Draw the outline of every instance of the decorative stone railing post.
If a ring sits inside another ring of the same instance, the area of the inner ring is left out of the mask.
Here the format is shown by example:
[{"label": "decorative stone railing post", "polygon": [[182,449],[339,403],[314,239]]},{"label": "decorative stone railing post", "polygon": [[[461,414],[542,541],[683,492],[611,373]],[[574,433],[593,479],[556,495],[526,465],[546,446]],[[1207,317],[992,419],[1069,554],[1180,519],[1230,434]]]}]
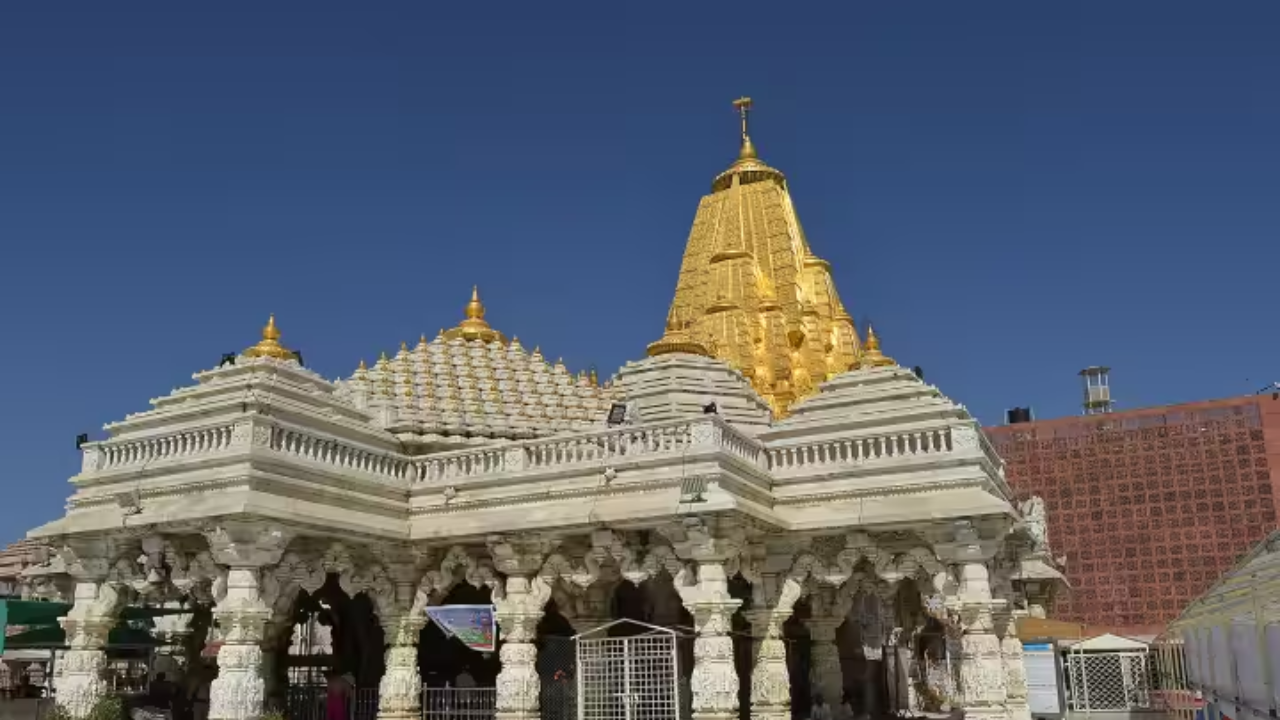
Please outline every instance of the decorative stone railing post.
[{"label": "decorative stone railing post", "polygon": [[227,568],[225,578],[215,582],[215,606],[212,614],[219,627],[222,644],[217,653],[218,675],[210,687],[209,720],[252,720],[263,715],[265,691],[262,645],[278,587],[266,575],[279,562],[289,539],[283,531],[254,523],[227,523],[208,530],[206,535],[214,561]]},{"label": "decorative stone railing post", "polygon": [[426,622],[425,608],[415,604],[415,582],[421,574],[412,562],[389,563],[389,573],[394,584],[394,601],[379,608],[380,620],[383,628],[386,651],[385,670],[379,685],[378,720],[416,720],[420,717],[422,680],[418,669],[417,646],[420,633]]},{"label": "decorative stone railing post", "polygon": [[59,621],[66,635],[68,647],[61,664],[62,676],[57,687],[59,703],[77,720],[88,716],[96,702],[106,694],[106,647],[109,633],[125,601],[132,563],[128,560],[115,561],[120,552],[115,543],[105,539],[70,540],[60,553],[68,572],[75,581],[73,608]]},{"label": "decorative stone railing post", "polygon": [[1006,707],[1009,720],[1031,720],[1032,716],[1029,706],[1029,693],[1023,657],[1022,644],[1017,634],[1015,615],[1006,607],[995,615],[995,629],[1000,641],[1001,662],[1003,667],[1006,692]]},{"label": "decorative stone railing post", "polygon": [[543,615],[544,607],[550,596],[550,585],[538,574],[552,544],[548,539],[537,537],[509,537],[497,536],[489,538],[489,546],[496,569],[507,576],[505,585],[493,600],[503,643],[499,653],[501,668],[496,681],[496,720],[533,720],[539,717],[540,680],[536,670],[537,648],[535,644],[537,626]]},{"label": "decorative stone railing post", "polygon": [[694,720],[735,720],[738,715],[739,682],[734,662],[733,642],[730,634],[733,616],[743,601],[730,596],[725,568],[726,561],[738,558],[742,546],[741,533],[734,533],[732,528],[715,532],[703,525],[700,520],[689,518],[682,525],[666,530],[678,556],[692,562],[692,567],[681,570],[675,580],[675,586],[685,607],[692,615],[697,634],[694,644],[694,666],[690,680]]}]

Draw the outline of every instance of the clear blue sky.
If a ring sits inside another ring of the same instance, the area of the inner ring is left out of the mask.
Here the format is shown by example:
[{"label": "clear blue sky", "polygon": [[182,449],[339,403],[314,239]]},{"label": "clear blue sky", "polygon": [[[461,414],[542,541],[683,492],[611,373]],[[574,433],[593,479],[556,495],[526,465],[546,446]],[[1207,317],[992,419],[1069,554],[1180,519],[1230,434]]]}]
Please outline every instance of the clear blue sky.
[{"label": "clear blue sky", "polygon": [[268,312],[276,312],[286,341],[326,376],[348,375],[359,360],[454,323],[477,282],[496,326],[578,369],[594,363],[608,374],[660,334],[696,202],[737,151],[732,97],[754,96],[753,136],[764,159],[787,173],[813,248],[830,262],[853,317],[875,320],[887,350],[992,424],[1008,406],[1031,404],[1042,418],[1076,412],[1078,368],[1109,363],[1119,403],[1132,406],[1242,394],[1280,377],[1275,295],[1280,216],[1280,3],[1160,2],[829,3],[823,12],[751,3],[219,3],[203,12],[159,3],[12,3],[0,10],[0,483],[0,540],[57,515],[78,465],[73,438],[136,410],[255,339]]}]

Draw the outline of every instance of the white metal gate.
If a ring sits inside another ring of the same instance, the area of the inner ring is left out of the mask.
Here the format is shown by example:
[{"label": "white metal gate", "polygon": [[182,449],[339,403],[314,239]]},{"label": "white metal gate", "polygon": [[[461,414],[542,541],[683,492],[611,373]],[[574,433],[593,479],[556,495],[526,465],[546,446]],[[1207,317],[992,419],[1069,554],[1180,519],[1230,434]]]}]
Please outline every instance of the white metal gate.
[{"label": "white metal gate", "polygon": [[1150,683],[1147,651],[1096,651],[1092,652],[1068,652],[1068,679],[1070,683],[1070,709],[1074,711],[1124,711],[1151,709]]},{"label": "white metal gate", "polygon": [[[618,620],[574,637],[577,655],[577,720],[678,720],[680,704],[677,635],[675,631],[630,620]],[[629,636],[609,637],[609,629],[621,624],[629,625],[640,632]]]}]

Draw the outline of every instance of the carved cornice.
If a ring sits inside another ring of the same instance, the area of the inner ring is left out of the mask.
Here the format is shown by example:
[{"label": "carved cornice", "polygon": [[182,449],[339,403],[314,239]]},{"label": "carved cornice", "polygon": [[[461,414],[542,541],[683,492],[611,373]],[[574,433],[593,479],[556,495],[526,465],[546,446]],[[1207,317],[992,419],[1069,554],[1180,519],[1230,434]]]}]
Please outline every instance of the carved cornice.
[{"label": "carved cornice", "polygon": [[793,496],[785,496],[776,499],[775,506],[801,507],[824,504],[835,501],[861,499],[873,499],[929,495],[942,493],[950,490],[975,488],[983,490],[989,481],[982,478],[966,478],[954,480],[930,481],[922,483],[906,485],[899,484],[825,491]]},{"label": "carved cornice", "polygon": [[[633,484],[617,483],[606,485],[597,484],[582,488],[541,490],[534,494],[496,498],[468,500],[460,494],[446,504],[423,507],[419,506],[412,507],[408,513],[413,517],[464,514],[469,511],[506,508],[550,501],[590,498],[599,499],[632,496],[639,494],[650,494],[681,488],[682,481],[678,478],[665,478]],[[444,491],[443,486],[436,491]]]}]

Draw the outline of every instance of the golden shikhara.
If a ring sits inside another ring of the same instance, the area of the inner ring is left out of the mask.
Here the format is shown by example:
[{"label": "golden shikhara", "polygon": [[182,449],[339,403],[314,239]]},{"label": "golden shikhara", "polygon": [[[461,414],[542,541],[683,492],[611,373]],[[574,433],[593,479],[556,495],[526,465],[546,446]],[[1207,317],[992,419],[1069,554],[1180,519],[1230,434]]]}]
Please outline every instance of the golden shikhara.
[{"label": "golden shikhara", "polygon": [[690,232],[664,337],[648,347],[649,356],[677,352],[709,355],[726,361],[747,376],[779,417],[785,415],[793,402],[815,392],[818,383],[852,367],[858,359],[860,343],[854,324],[838,297],[828,263],[813,254],[798,220],[784,175],[760,160],[748,133],[749,97],[734,102],[741,115],[741,147],[737,161],[713,181],[712,192],[701,200]]}]

